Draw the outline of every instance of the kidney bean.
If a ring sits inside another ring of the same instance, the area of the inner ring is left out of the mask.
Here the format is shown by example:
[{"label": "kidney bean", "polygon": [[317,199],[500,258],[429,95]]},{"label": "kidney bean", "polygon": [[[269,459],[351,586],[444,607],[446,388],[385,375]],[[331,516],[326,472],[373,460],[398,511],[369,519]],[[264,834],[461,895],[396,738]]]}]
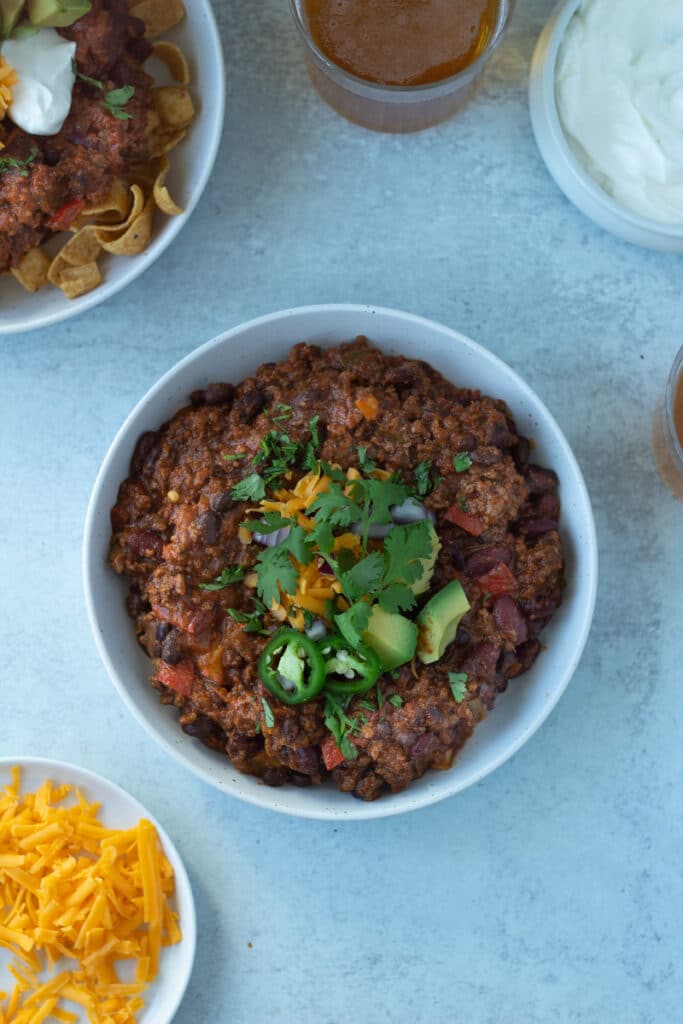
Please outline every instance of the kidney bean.
[{"label": "kidney bean", "polygon": [[307,747],[295,747],[292,752],[292,756],[290,760],[291,767],[302,774],[308,776],[320,774],[321,770],[318,748],[309,746]]},{"label": "kidney bean", "polygon": [[518,527],[520,533],[530,539],[537,538],[557,529],[558,525],[556,521],[550,519],[538,518],[520,520]]},{"label": "kidney bean", "polygon": [[513,453],[514,460],[518,467],[523,468],[528,464],[531,452],[531,442],[525,437],[519,437],[517,444]]},{"label": "kidney bean", "polygon": [[493,420],[487,436],[487,444],[493,445],[500,448],[508,448],[513,446],[516,440],[515,435],[510,432],[506,420]]},{"label": "kidney bean", "polygon": [[176,630],[172,629],[166,636],[163,641],[161,651],[162,660],[169,665],[177,665],[182,659],[182,654],[178,651],[177,644],[178,635]]},{"label": "kidney bean", "polygon": [[128,536],[126,542],[129,549],[136,555],[141,558],[147,558],[151,560],[159,560],[162,554],[163,544],[162,538],[156,533],[152,531],[141,529],[133,529]]},{"label": "kidney bean", "polygon": [[464,625],[459,625],[456,634],[454,642],[455,642],[456,646],[467,646],[469,643],[471,638],[469,630]]},{"label": "kidney bean", "polygon": [[411,759],[423,758],[427,759],[434,750],[438,743],[437,737],[432,733],[427,732],[419,736],[408,752]]},{"label": "kidney bean", "polygon": [[465,568],[466,563],[464,554],[459,542],[455,540],[446,543],[446,548],[448,556],[453,566],[456,570],[461,571]]},{"label": "kidney bean", "polygon": [[556,612],[557,605],[555,601],[549,598],[544,599],[540,598],[535,598],[528,601],[524,601],[520,602],[525,614],[527,618],[533,621],[543,619],[549,619]]},{"label": "kidney bean", "polygon": [[557,489],[559,482],[557,475],[553,470],[541,467],[534,464],[529,464],[526,469],[525,478],[528,486],[532,494],[540,494],[548,492],[553,492]]},{"label": "kidney bean", "polygon": [[258,387],[253,387],[242,394],[237,400],[235,404],[235,408],[242,422],[249,425],[263,409],[266,403],[266,396],[263,390]]},{"label": "kidney bean", "polygon": [[495,671],[500,651],[500,645],[490,640],[486,640],[479,643],[471,654],[464,660],[461,670],[467,673],[469,677],[485,680],[491,677]]},{"label": "kidney bean", "polygon": [[126,604],[129,615],[134,619],[144,614],[150,610],[150,604],[142,595],[136,586],[131,588],[126,600]]},{"label": "kidney bean", "polygon": [[292,771],[289,776],[289,784],[302,788],[310,787],[312,784],[311,776],[302,774]]},{"label": "kidney bean", "polygon": [[131,459],[130,468],[131,475],[140,477],[149,464],[158,453],[161,438],[158,432],[149,431],[142,434],[138,440]]},{"label": "kidney bean", "polygon": [[226,382],[211,383],[204,389],[193,391],[190,397],[191,403],[195,408],[203,405],[212,406],[225,404],[231,406],[233,402],[235,394],[235,388],[233,384]]},{"label": "kidney bean", "polygon": [[198,516],[197,523],[201,532],[203,542],[208,546],[212,546],[217,542],[220,530],[220,518],[214,511],[208,510],[203,512]]},{"label": "kidney bean", "polygon": [[528,670],[532,666],[541,650],[541,645],[539,641],[534,639],[527,642],[518,647],[516,651],[516,655],[524,671]]},{"label": "kidney bean", "polygon": [[279,787],[285,784],[288,780],[288,773],[285,769],[270,767],[268,767],[263,771],[262,778],[263,783],[271,787]]},{"label": "kidney bean", "polygon": [[552,520],[556,522],[559,520],[560,510],[560,502],[558,496],[550,491],[540,496],[536,504],[536,509],[539,517],[543,519]]},{"label": "kidney bean", "polygon": [[493,607],[494,619],[498,628],[504,636],[516,645],[520,644],[526,641],[528,637],[528,629],[526,621],[517,603],[508,595],[502,595],[496,599]]},{"label": "kidney bean", "polygon": [[414,386],[416,379],[416,369],[412,364],[408,363],[390,367],[387,372],[385,378],[385,383],[393,387],[398,391],[409,389]]},{"label": "kidney bean", "polygon": [[477,578],[482,576],[493,570],[499,564],[511,565],[512,553],[506,545],[490,545],[478,548],[468,554],[465,563],[465,569],[470,576]]}]

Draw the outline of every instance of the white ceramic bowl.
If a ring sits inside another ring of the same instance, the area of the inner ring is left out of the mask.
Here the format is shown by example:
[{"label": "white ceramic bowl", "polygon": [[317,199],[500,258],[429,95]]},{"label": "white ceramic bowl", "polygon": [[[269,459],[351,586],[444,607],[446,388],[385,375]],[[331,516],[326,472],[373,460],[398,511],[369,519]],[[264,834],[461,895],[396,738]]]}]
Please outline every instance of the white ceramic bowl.
[{"label": "white ceramic bowl", "polygon": [[631,243],[655,250],[683,253],[683,225],[667,225],[631,212],[600,187],[575,154],[563,130],[556,103],[555,77],[557,61],[564,34],[572,18],[581,4],[581,0],[562,0],[550,18],[541,34],[533,56],[530,75],[529,94],[532,125],[540,152],[553,178],[569,200],[598,225],[617,236]]},{"label": "white ceramic bowl", "polygon": [[[94,486],[85,527],[83,563],[87,608],[97,645],[117,691],[139,721],[167,751],[210,784],[231,795],[269,809],[310,818],[365,819],[407,812],[450,796],[484,777],[519,749],[547,717],[570,680],[587,639],[593,611],[597,579],[596,538],[590,502],[579,467],[561,431],[542,403],[512,370],[476,343],[445,327],[405,313],[364,306],[333,305],[301,308],[278,313],[239,326],[191,353],[166,374],[138,404],[119,431],[105,459]],[[543,636],[548,646],[529,673],[512,683],[488,718],[478,728],[448,772],[430,772],[400,794],[386,796],[374,803],[363,803],[329,785],[307,788],[268,788],[255,779],[237,772],[225,758],[181,733],[175,709],[160,706],[157,694],[149,684],[150,664],[138,644],[124,604],[126,585],[107,565],[111,511],[121,482],[128,476],[130,457],[141,433],[156,428],[187,403],[190,392],[218,379],[239,382],[264,362],[284,358],[292,344],[303,341],[329,346],[352,339],[362,333],[387,353],[420,357],[459,385],[472,387],[507,401],[522,433],[536,440],[535,458],[559,473],[563,512],[562,533],[566,549],[568,584],[563,604]]]},{"label": "white ceramic bowl", "polygon": [[[149,819],[156,828],[166,856],[173,867],[175,878],[175,893],[172,906],[179,914],[183,937],[181,943],[162,949],[158,977],[145,994],[145,1009],[138,1016],[139,1024],[170,1024],[185,992],[192,970],[196,948],[196,915],[191,887],[185,868],[178,852],[164,829],[144,807],[127,792],[103,777],[79,767],[64,762],[41,758],[4,757],[0,758],[0,788],[10,782],[10,767],[17,765],[21,770],[21,793],[33,792],[48,778],[57,784],[70,784],[81,789],[88,801],[101,803],[100,818],[108,828],[131,828],[142,818]],[[10,959],[0,948],[0,989],[5,988],[2,966]],[[80,1013],[79,1024],[87,1024],[87,1014],[75,1004],[69,1003],[69,1010]]]},{"label": "white ceramic bowl", "polygon": [[187,5],[188,15],[178,27],[164,36],[182,47],[189,60],[192,78],[191,89],[198,113],[184,140],[170,155],[171,167],[168,180],[170,192],[185,212],[173,219],[158,213],[155,218],[155,233],[149,246],[142,254],[132,257],[103,256],[101,263],[104,281],[97,289],[75,300],[67,300],[60,290],[48,284],[37,294],[28,294],[11,275],[0,275],[0,335],[20,332],[48,326],[91,309],[112,296],[138,277],[164,252],[187,222],[203,193],[214,164],[223,128],[225,104],[225,75],[220,38],[209,0],[192,0]]}]

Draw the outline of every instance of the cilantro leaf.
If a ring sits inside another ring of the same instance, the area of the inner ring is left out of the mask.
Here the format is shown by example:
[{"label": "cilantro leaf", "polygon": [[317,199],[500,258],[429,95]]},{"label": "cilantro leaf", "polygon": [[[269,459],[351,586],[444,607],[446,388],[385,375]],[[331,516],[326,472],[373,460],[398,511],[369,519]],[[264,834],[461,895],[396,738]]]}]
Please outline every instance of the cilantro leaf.
[{"label": "cilantro leaf", "polygon": [[467,513],[468,511],[468,507],[466,499],[464,495],[460,495],[457,500],[458,506],[462,512]]},{"label": "cilantro leaf", "polygon": [[101,81],[81,73],[78,69],[75,58],[72,58],[72,70],[77,79],[101,91],[104,89],[104,85]]},{"label": "cilantro leaf", "polygon": [[222,457],[228,461],[241,460],[247,458],[247,453],[243,452],[238,453],[234,453],[226,454]]},{"label": "cilantro leaf", "polygon": [[413,524],[394,527],[385,540],[385,549],[387,565],[384,581],[385,588],[395,583],[411,584],[417,581],[424,572],[423,561],[430,559],[433,553],[433,536],[429,520],[423,520]]},{"label": "cilantro leaf", "polygon": [[410,610],[416,603],[416,597],[409,587],[401,583],[396,583],[381,592],[378,598],[378,602],[382,609],[388,612],[393,613]]},{"label": "cilantro leaf", "polygon": [[285,545],[278,545],[277,547],[266,549],[261,553],[256,564],[257,580],[257,591],[267,608],[280,601],[280,591],[293,595],[297,590],[298,572]]},{"label": "cilantro leaf", "polygon": [[324,724],[334,738],[341,752],[346,760],[354,760],[358,758],[358,750],[350,740],[349,735],[359,731],[361,724],[357,718],[350,719],[346,713],[350,698],[341,698],[327,692],[324,710]]},{"label": "cilantro leaf", "polygon": [[333,526],[345,527],[359,521],[362,516],[361,510],[350,496],[346,495],[339,483],[332,482],[326,492],[319,494],[308,510],[308,514],[315,518],[316,524],[326,522]]},{"label": "cilantro leaf", "polygon": [[377,525],[386,525],[392,523],[391,508],[404,502],[409,495],[408,488],[402,484],[370,479],[371,480],[353,481],[353,492],[354,500],[358,501],[359,494],[363,499],[363,518],[368,526]]},{"label": "cilantro leaf", "polygon": [[207,591],[218,591],[243,579],[245,574],[245,568],[239,565],[232,565],[225,568],[212,582],[199,584],[199,589]]},{"label": "cilantro leaf", "polygon": [[255,532],[266,535],[275,532],[279,529],[291,525],[291,521],[275,511],[268,511],[263,513],[262,518],[258,520],[247,521],[240,523],[240,527],[245,529],[251,532]]},{"label": "cilantro leaf", "polygon": [[432,461],[426,460],[419,463],[416,467],[414,473],[415,487],[415,491],[418,497],[424,498],[437,489],[443,479],[434,469]]},{"label": "cilantro leaf", "polygon": [[37,148],[33,147],[29,156],[25,159],[21,159],[9,156],[0,156],[0,174],[8,172],[15,171],[22,177],[29,177],[29,172],[28,167],[36,160],[39,154]]},{"label": "cilantro leaf", "polygon": [[132,119],[132,114],[124,109],[125,106],[134,95],[136,90],[134,86],[128,85],[108,91],[99,105],[118,120],[127,120]]},{"label": "cilantro leaf", "polygon": [[228,608],[227,612],[235,622],[244,626],[244,633],[268,635],[268,631],[264,628],[263,619],[263,615],[266,610],[265,606],[257,597],[251,597],[255,609],[251,613],[247,613],[234,608]]},{"label": "cilantro leaf", "polygon": [[236,501],[261,501],[265,496],[265,483],[263,478],[259,473],[254,473],[246,477],[232,488],[231,495],[232,499]]},{"label": "cilantro leaf", "polygon": [[301,565],[308,565],[314,557],[314,553],[309,543],[307,532],[299,525],[292,526],[288,537],[279,546],[285,547]]},{"label": "cilantro leaf", "polygon": [[271,707],[268,701],[265,697],[261,697],[261,703],[263,708],[265,724],[267,728],[273,728],[275,724],[275,718]]},{"label": "cilantro leaf", "polygon": [[461,473],[467,471],[474,464],[470,453],[466,451],[463,451],[456,454],[453,458],[453,465],[456,473]]},{"label": "cilantro leaf", "polygon": [[344,612],[335,616],[335,623],[346,640],[353,645],[361,646],[363,642],[362,636],[369,624],[371,611],[368,603],[364,601],[358,601]]},{"label": "cilantro leaf", "polygon": [[394,694],[388,698],[388,702],[395,707],[399,708],[403,706],[404,702],[403,698],[399,694]]},{"label": "cilantro leaf", "polygon": [[374,594],[379,589],[385,570],[385,561],[384,556],[381,552],[375,551],[359,561],[350,569],[341,575],[340,580],[344,593],[350,600],[354,601],[368,595]]},{"label": "cilantro leaf", "polygon": [[467,695],[467,689],[468,673],[457,673],[449,672],[448,675],[451,691],[454,699],[457,703],[461,703]]},{"label": "cilantro leaf", "polygon": [[364,446],[359,446],[357,449],[359,466],[362,472],[368,474],[374,471],[378,468],[377,463],[368,457],[367,452],[367,448]]}]

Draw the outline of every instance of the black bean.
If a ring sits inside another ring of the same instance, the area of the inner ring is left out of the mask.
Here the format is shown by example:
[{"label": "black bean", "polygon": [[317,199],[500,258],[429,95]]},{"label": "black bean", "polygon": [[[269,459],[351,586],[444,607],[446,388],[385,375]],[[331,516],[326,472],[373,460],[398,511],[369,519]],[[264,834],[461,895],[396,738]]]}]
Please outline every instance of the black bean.
[{"label": "black bean", "polygon": [[490,427],[486,440],[488,444],[496,446],[500,448],[508,448],[514,446],[516,439],[515,435],[510,432],[506,421],[503,417],[502,419],[493,421]]},{"label": "black bean", "polygon": [[222,737],[222,732],[216,724],[209,719],[202,715],[196,715],[193,720],[182,722],[181,727],[186,734],[193,737],[204,741],[211,737],[216,737],[217,734]]},{"label": "black bean", "polygon": [[268,767],[263,771],[262,778],[263,784],[273,787],[279,787],[285,784],[288,780],[288,772],[280,768]]},{"label": "black bean", "polygon": [[190,399],[193,407],[198,407],[204,405],[210,406],[221,405],[231,406],[233,402],[235,394],[235,388],[233,384],[225,382],[210,383],[206,388],[192,392]]},{"label": "black bean", "polygon": [[130,471],[133,476],[141,476],[148,465],[157,454],[160,444],[161,438],[158,432],[149,431],[142,434],[137,443],[130,464]]},{"label": "black bean", "polygon": [[459,625],[456,634],[454,642],[457,646],[467,646],[472,638],[469,631],[464,625]]},{"label": "black bean", "polygon": [[159,622],[156,628],[156,641],[162,642],[167,636],[171,630],[171,626],[170,623],[164,622]]},{"label": "black bean", "polygon": [[289,776],[288,782],[295,786],[302,788],[308,787],[312,785],[312,780],[310,776],[292,771]]},{"label": "black bean", "polygon": [[166,664],[175,665],[179,663],[182,659],[182,654],[178,651],[177,644],[177,630],[172,630],[165,638],[162,645],[162,651],[161,655],[162,659]]},{"label": "black bean", "polygon": [[516,654],[524,672],[532,666],[541,650],[541,643],[537,640],[530,640],[516,649]]},{"label": "black bean", "polygon": [[197,521],[201,534],[203,542],[208,546],[212,546],[217,542],[220,530],[220,519],[216,512],[210,510],[206,510],[199,515]]},{"label": "black bean", "polygon": [[209,504],[211,509],[216,513],[222,515],[230,511],[238,504],[232,499],[230,491],[216,493],[211,496]]},{"label": "black bean", "polygon": [[519,468],[523,468],[527,465],[531,452],[531,444],[528,438],[523,437],[519,437],[517,444],[513,453],[514,460]]},{"label": "black bean", "polygon": [[242,394],[235,403],[235,409],[244,424],[250,424],[263,409],[266,403],[266,396],[263,390],[258,387],[253,387]]},{"label": "black bean", "polygon": [[320,762],[318,749],[314,747],[309,746],[307,747],[295,747],[292,752],[292,756],[290,760],[291,766],[301,774],[310,776],[320,774]]},{"label": "black bean", "polygon": [[149,601],[143,597],[137,587],[133,586],[130,590],[126,601],[127,609],[130,616],[135,619],[149,611],[151,607]]},{"label": "black bean", "polygon": [[461,571],[465,568],[466,561],[463,551],[458,541],[454,540],[447,543],[446,548],[446,554],[452,565],[456,570]]}]

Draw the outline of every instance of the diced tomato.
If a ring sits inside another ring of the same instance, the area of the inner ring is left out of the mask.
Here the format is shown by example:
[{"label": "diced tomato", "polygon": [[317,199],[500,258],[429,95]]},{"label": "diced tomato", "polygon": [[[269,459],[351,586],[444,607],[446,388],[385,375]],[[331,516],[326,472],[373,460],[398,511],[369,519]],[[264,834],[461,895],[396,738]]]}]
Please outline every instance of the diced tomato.
[{"label": "diced tomato", "polygon": [[187,697],[191,695],[193,679],[194,679],[194,668],[192,662],[188,660],[184,660],[175,665],[162,664],[158,672],[158,680],[181,695]]},{"label": "diced tomato", "polygon": [[518,588],[518,581],[505,563],[501,562],[487,573],[478,579],[478,583],[483,590],[494,596],[498,596],[516,591]]},{"label": "diced tomato", "polygon": [[444,515],[446,520],[458,526],[473,536],[478,537],[485,531],[485,525],[478,517],[470,515],[462,510],[457,503],[448,509]]},{"label": "diced tomato", "polygon": [[223,685],[224,679],[223,660],[223,645],[220,644],[213,649],[197,658],[198,664],[201,674],[219,685]]},{"label": "diced tomato", "polygon": [[344,757],[333,736],[329,734],[321,744],[321,750],[325,766],[328,771],[331,771],[344,761]]},{"label": "diced tomato", "polygon": [[375,419],[379,412],[379,401],[374,395],[368,394],[358,398],[355,404],[365,419],[370,421]]},{"label": "diced tomato", "polygon": [[54,231],[66,231],[85,208],[85,200],[77,198],[73,198],[66,201],[61,208],[48,219],[48,226]]}]

